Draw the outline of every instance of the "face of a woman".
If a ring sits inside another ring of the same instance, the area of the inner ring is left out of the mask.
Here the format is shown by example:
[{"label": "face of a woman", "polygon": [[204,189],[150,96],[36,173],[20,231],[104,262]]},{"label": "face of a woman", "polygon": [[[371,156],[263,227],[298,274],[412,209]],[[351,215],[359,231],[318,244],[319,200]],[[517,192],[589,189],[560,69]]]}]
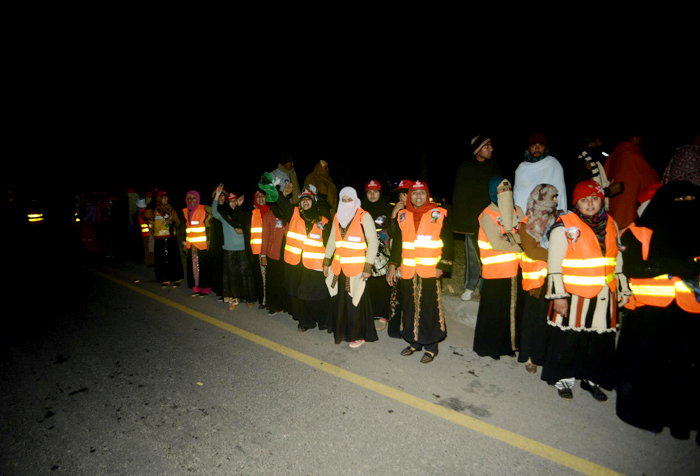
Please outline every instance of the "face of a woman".
[{"label": "face of a woman", "polygon": [[300,205],[303,210],[309,210],[312,206],[313,203],[311,198],[307,197],[303,197],[300,202]]},{"label": "face of a woman", "polygon": [[191,194],[187,196],[187,201],[190,206],[191,207],[195,207],[197,204],[197,200],[195,196]]},{"label": "face of a woman", "polygon": [[346,195],[341,198],[342,202],[347,203],[351,203],[355,200],[351,197]]},{"label": "face of a woman", "polygon": [[373,203],[375,203],[379,200],[380,194],[381,193],[377,190],[366,190],[366,195],[369,201]]},{"label": "face of a woman", "polygon": [[597,215],[601,210],[603,205],[603,201],[600,197],[596,196],[588,196],[580,199],[577,203],[578,208],[581,213],[585,216],[589,217],[593,217]]},{"label": "face of a woman", "polygon": [[226,201],[226,195],[225,193],[221,193],[218,198],[218,200],[217,200],[219,205],[223,205]]},{"label": "face of a woman", "polygon": [[167,205],[169,201],[169,197],[166,195],[164,196],[158,197],[158,199],[161,205]]},{"label": "face of a woman", "polygon": [[235,209],[237,205],[237,200],[235,199],[231,199],[233,200],[229,200],[228,203],[231,208],[231,209]]},{"label": "face of a woman", "polygon": [[400,202],[404,204],[405,205],[407,201],[407,193],[403,192],[400,192],[398,196]]},{"label": "face of a woman", "polygon": [[256,197],[256,204],[259,206],[264,206],[266,202],[266,196],[262,194],[258,194]]},{"label": "face of a woman", "polygon": [[427,199],[427,192],[424,190],[413,190],[411,193],[411,202],[414,207],[419,207],[426,203]]}]

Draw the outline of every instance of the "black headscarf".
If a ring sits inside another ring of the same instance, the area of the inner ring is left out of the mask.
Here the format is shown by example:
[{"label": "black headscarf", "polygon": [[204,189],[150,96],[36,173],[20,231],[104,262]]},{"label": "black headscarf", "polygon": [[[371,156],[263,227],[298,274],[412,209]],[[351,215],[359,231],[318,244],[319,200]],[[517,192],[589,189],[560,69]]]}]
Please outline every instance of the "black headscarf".
[{"label": "black headscarf", "polygon": [[304,221],[306,229],[306,234],[308,235],[315,224],[321,220],[322,213],[316,201],[312,200],[312,206],[308,210],[304,210],[299,204],[299,213],[301,217]]},{"label": "black headscarf", "polygon": [[[379,190],[380,198],[375,202],[370,202],[365,193],[361,200],[361,208],[370,214],[377,225],[378,228],[386,228],[388,225],[388,221],[392,214],[393,208],[389,202],[384,198],[383,193]],[[381,221],[381,223],[377,223],[377,219]],[[385,217],[382,220],[381,217]]]},{"label": "black headscarf", "polygon": [[[700,244],[693,224],[700,215],[700,186],[686,181],[671,182],[659,188],[643,213],[637,220],[637,225],[652,229],[653,233],[650,248],[650,257],[657,259],[676,259],[691,260],[700,255]],[[696,200],[688,201],[683,199],[688,196],[694,196]]]}]

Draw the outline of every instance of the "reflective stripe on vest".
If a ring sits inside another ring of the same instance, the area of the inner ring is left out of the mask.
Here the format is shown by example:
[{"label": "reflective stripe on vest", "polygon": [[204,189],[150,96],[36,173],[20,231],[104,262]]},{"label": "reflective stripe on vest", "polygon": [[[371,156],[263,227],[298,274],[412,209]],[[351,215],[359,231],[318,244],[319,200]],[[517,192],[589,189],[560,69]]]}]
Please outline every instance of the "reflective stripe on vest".
[{"label": "reflective stripe on vest", "polygon": [[145,209],[141,209],[138,214],[138,217],[141,230],[143,238],[144,237],[148,237],[150,233],[150,228],[148,222],[148,221],[145,217]]},{"label": "reflective stripe on vest", "polygon": [[336,248],[331,267],[334,275],[339,276],[341,271],[348,277],[356,276],[364,271],[366,260],[366,254],[367,244],[364,235],[362,225],[362,218],[366,212],[362,208],[358,208],[345,234],[345,238],[341,237],[340,226],[336,215],[334,219]]},{"label": "reflective stripe on vest", "polygon": [[[509,278],[517,276],[520,260],[520,253],[500,251],[494,250],[481,226],[481,221],[484,214],[487,214],[500,229],[503,236],[506,233],[503,227],[499,222],[500,213],[487,207],[479,216],[479,223],[478,244],[482,266],[482,277],[485,279],[494,279]],[[511,233],[517,233],[517,228],[513,228]]]},{"label": "reflective stripe on vest", "polygon": [[182,210],[186,221],[186,232],[187,236],[186,241],[186,248],[190,249],[192,245],[201,250],[206,250],[207,248],[206,227],[204,223],[206,216],[206,212],[204,206],[200,204],[195,210],[193,214],[191,224],[189,218],[189,210],[186,208]]},{"label": "reflective stripe on vest", "polygon": [[295,206],[292,218],[290,221],[288,231],[286,235],[286,242],[284,250],[284,261],[289,264],[294,265],[300,263],[303,243],[306,238],[304,221],[299,214],[299,208]]},{"label": "reflective stripe on vest", "polygon": [[303,244],[302,259],[302,263],[307,269],[316,270],[323,270],[323,261],[326,249],[323,243],[322,232],[323,234],[323,227],[327,226],[329,220],[325,217],[321,217],[321,227],[319,227],[319,222],[314,224]]},{"label": "reflective stripe on vest", "polygon": [[575,242],[567,238],[567,250],[565,258],[562,262],[562,277],[565,289],[568,293],[591,299],[597,296],[606,284],[615,292],[616,286],[615,270],[618,251],[616,229],[612,218],[608,216],[605,239],[606,253],[604,257],[595,232],[574,213],[567,213],[559,218],[567,230],[573,227],[579,230],[579,236]]},{"label": "reflective stripe on vest", "polygon": [[254,209],[252,214],[251,223],[251,235],[250,242],[251,246],[252,254],[257,255],[261,253],[262,243],[262,217],[261,213],[259,209]]},{"label": "reflective stripe on vest", "polygon": [[696,299],[694,291],[690,288],[678,277],[669,277],[667,274],[653,278],[630,278],[628,282],[633,293],[633,297],[628,300],[627,308],[633,309],[647,305],[657,307],[667,307],[675,300],[678,306],[685,311],[694,314],[700,314],[700,304]]},{"label": "reflective stripe on vest", "polygon": [[[629,285],[633,295],[629,297],[628,301],[625,307],[632,310],[646,305],[657,307],[667,307],[675,300],[678,306],[685,311],[694,314],[700,314],[700,304],[697,300],[694,291],[690,288],[678,277],[671,278],[667,275],[662,275],[654,278],[629,278]],[[644,227],[638,227],[633,224],[623,231],[623,235],[628,229],[642,245],[642,257],[645,262],[648,258],[651,239],[653,235],[652,230]]]},{"label": "reflective stripe on vest", "polygon": [[402,279],[412,279],[416,273],[422,278],[436,278],[436,267],[441,258],[443,243],[440,237],[444,220],[448,212],[444,208],[438,207],[433,210],[424,214],[416,231],[414,219],[414,214],[406,210],[401,210],[397,217],[402,236],[402,251],[401,274]]}]

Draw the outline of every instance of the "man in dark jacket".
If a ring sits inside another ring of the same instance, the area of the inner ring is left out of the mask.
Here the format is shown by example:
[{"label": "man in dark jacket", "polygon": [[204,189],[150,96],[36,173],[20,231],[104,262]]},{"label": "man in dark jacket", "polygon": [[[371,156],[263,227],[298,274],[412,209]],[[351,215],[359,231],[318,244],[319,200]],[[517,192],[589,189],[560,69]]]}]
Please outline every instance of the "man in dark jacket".
[{"label": "man in dark jacket", "polygon": [[500,168],[491,160],[493,149],[490,137],[483,135],[478,135],[471,140],[471,144],[473,156],[461,164],[456,173],[453,196],[452,226],[453,232],[465,235],[466,258],[465,269],[465,292],[461,295],[462,300],[467,301],[471,299],[480,278],[481,270],[478,253],[476,247],[476,237],[479,228],[478,217],[483,210],[489,205],[488,184],[491,177],[501,175]]}]

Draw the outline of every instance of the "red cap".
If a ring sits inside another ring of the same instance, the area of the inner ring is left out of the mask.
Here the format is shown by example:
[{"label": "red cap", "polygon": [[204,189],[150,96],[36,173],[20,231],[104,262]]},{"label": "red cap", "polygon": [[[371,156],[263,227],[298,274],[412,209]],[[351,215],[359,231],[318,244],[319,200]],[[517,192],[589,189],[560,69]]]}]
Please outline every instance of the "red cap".
[{"label": "red cap", "polygon": [[574,205],[582,198],[593,196],[597,196],[603,200],[605,199],[603,190],[598,183],[593,180],[589,180],[587,181],[583,181],[576,185],[573,194]]},{"label": "red cap", "polygon": [[166,196],[167,194],[168,193],[164,190],[158,190],[156,194],[157,198],[159,196]]},{"label": "red cap", "polygon": [[382,190],[381,184],[373,179],[365,185],[365,191],[372,190]]},{"label": "red cap", "polygon": [[662,185],[660,182],[656,184],[652,184],[648,186],[641,190],[637,198],[640,204],[652,199],[656,192]]},{"label": "red cap", "polygon": [[227,197],[227,201],[239,199],[237,195],[233,193],[229,193]]},{"label": "red cap", "polygon": [[428,190],[428,187],[426,183],[419,180],[416,181],[411,183],[410,188],[409,186],[409,191],[420,190]]},{"label": "red cap", "polygon": [[413,181],[409,180],[401,180],[395,189],[391,190],[394,191],[405,189],[408,190],[411,186]]},{"label": "red cap", "polygon": [[136,190],[133,188],[127,188],[127,193],[136,193]]}]

